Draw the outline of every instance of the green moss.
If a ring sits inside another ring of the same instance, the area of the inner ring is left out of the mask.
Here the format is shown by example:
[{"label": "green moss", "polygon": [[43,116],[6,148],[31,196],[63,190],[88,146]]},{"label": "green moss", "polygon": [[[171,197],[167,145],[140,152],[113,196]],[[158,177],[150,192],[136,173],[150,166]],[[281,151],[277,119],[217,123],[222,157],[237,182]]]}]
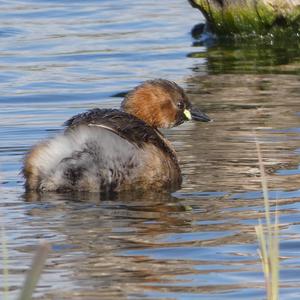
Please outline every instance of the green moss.
[{"label": "green moss", "polygon": [[206,0],[192,0],[193,4],[202,11],[207,20],[211,30],[218,35],[240,35],[275,34],[279,31],[283,31],[287,29],[291,29],[295,32],[300,30],[300,8],[296,7],[292,8],[287,6],[286,1],[276,1],[276,5],[269,5],[262,1],[256,0],[248,0],[238,3],[235,1],[225,1],[223,6],[219,5],[218,2]]}]

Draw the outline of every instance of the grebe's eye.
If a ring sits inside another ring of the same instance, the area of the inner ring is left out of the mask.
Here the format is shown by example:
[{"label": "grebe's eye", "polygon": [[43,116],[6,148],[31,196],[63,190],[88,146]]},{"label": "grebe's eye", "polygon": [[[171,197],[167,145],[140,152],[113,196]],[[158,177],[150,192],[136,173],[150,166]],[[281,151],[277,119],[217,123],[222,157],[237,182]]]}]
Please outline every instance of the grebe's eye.
[{"label": "grebe's eye", "polygon": [[185,106],[183,101],[179,101],[177,104],[177,107],[181,110],[183,110]]}]

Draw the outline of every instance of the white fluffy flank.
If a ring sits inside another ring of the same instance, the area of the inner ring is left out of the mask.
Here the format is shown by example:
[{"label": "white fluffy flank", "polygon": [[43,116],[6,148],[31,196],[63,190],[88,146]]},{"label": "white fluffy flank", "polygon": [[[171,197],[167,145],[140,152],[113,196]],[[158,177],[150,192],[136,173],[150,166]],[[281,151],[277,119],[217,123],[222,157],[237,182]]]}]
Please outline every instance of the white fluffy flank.
[{"label": "white fluffy flank", "polygon": [[[71,168],[75,170],[77,166],[84,170],[80,175],[82,179],[78,184],[78,189],[89,189],[98,190],[100,183],[109,184],[113,182],[121,182],[125,177],[129,175],[126,171],[128,166],[131,166],[131,170],[135,169],[133,166],[137,167],[140,163],[140,149],[135,145],[106,128],[98,127],[89,127],[84,125],[56,136],[43,144],[41,151],[38,151],[34,164],[38,168],[41,178],[41,184],[40,189],[49,190],[54,190],[72,186],[70,179],[66,175]],[[86,187],[83,185],[92,185],[93,187]]]}]

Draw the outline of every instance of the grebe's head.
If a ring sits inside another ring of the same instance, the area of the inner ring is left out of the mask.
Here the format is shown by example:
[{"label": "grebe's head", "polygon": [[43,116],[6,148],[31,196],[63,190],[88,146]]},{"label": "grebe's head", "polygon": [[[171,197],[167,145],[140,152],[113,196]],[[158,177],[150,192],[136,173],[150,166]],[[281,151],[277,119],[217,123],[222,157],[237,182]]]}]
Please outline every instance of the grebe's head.
[{"label": "grebe's head", "polygon": [[152,127],[159,128],[168,128],[180,125],[185,121],[193,119],[194,120],[207,122],[211,119],[198,109],[192,106],[187,97],[183,89],[173,82],[162,79],[152,80],[146,81],[127,94],[121,105],[121,109],[141,119]]}]

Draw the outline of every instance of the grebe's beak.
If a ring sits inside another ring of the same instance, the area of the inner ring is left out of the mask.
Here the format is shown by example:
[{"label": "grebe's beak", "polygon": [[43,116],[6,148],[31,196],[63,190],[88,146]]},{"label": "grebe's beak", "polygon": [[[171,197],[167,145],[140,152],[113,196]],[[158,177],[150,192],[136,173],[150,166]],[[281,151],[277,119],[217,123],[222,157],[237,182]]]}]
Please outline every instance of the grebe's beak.
[{"label": "grebe's beak", "polygon": [[192,107],[188,109],[185,109],[184,111],[184,115],[188,120],[192,120],[206,122],[212,121],[211,120],[206,114],[201,111],[196,107]]}]

